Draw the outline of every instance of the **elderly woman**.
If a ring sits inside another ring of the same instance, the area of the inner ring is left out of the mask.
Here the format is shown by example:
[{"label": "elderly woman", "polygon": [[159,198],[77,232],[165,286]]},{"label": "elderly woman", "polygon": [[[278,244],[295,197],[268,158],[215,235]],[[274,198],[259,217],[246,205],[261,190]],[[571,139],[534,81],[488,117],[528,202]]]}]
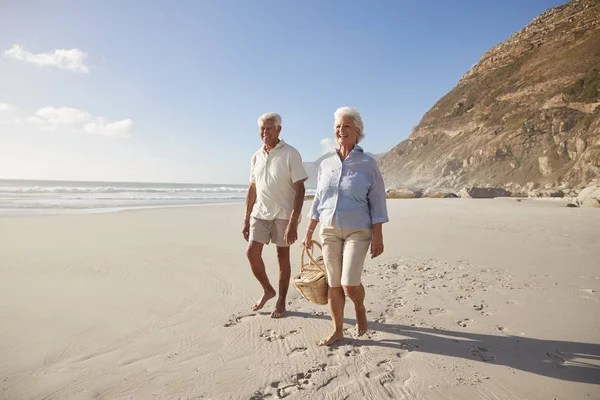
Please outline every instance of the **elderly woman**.
[{"label": "elderly woman", "polygon": [[344,305],[346,295],[353,301],[356,313],[356,332],[359,337],[367,331],[367,317],[364,303],[365,290],[360,281],[364,262],[370,246],[371,259],[379,256],[384,251],[382,224],[388,221],[384,182],[375,159],[365,154],[358,144],[364,137],[362,119],[358,110],[348,107],[342,107],[335,111],[334,135],[339,147],[335,153],[321,162],[318,173],[317,191],[309,215],[310,219],[303,242],[304,246],[309,246],[317,223],[321,222],[320,234],[323,247],[323,256],[328,278],[328,303],[334,327],[333,333],[319,342],[320,345],[329,345],[343,338]]}]

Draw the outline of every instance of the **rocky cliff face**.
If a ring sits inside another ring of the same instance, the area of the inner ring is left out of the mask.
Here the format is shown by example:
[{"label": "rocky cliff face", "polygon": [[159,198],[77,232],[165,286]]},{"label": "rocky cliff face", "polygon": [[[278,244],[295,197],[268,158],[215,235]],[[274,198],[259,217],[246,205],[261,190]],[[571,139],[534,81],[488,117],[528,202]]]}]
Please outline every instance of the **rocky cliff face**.
[{"label": "rocky cliff face", "polygon": [[574,0],[564,5],[548,10],[506,41],[486,52],[477,65],[467,72],[454,89],[442,98],[423,117],[408,139],[399,144],[378,161],[388,187],[425,187],[458,188],[470,185],[489,185],[506,187],[513,192],[523,192],[536,186],[569,187],[582,187],[600,176],[600,0]]}]

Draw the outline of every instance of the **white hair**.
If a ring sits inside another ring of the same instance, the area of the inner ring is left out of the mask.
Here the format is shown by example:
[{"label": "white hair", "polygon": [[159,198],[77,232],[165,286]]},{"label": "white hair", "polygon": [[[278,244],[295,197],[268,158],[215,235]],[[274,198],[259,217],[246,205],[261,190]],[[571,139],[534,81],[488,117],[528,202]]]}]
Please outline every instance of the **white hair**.
[{"label": "white hair", "polygon": [[258,118],[258,122],[259,128],[263,122],[271,120],[274,121],[277,126],[277,127],[281,127],[282,120],[280,115],[276,113],[272,112],[267,112],[262,115]]},{"label": "white hair", "polygon": [[364,139],[364,127],[362,119],[360,112],[356,109],[351,107],[340,107],[335,111],[334,116],[336,121],[345,116],[351,117],[356,125],[358,133],[357,142],[358,143]]}]

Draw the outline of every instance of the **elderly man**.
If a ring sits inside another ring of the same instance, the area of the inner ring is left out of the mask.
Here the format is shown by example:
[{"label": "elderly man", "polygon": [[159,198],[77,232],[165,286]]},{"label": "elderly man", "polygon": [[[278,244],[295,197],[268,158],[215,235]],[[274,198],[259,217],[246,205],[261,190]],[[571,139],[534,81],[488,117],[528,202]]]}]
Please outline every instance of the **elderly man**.
[{"label": "elderly man", "polygon": [[297,230],[305,193],[304,182],[307,178],[307,174],[303,166],[301,156],[297,150],[279,138],[281,130],[281,117],[275,113],[265,113],[258,120],[263,146],[253,155],[251,163],[250,184],[246,201],[246,211],[243,232],[244,239],[249,242],[246,252],[253,274],[263,287],[263,295],[253,307],[254,311],[262,309],[266,302],[277,295],[266,274],[262,254],[263,246],[271,242],[276,245],[279,268],[279,296],[274,310],[271,315],[272,318],[281,318],[286,310],[286,299],[291,273],[289,246],[297,240]]}]

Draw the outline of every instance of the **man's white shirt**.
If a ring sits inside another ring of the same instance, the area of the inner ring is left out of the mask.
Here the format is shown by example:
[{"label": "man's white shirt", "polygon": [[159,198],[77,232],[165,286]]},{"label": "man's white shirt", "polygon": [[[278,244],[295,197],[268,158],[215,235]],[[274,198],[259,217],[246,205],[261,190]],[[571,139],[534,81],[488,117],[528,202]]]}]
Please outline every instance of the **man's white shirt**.
[{"label": "man's white shirt", "polygon": [[251,163],[250,182],[256,184],[257,198],[251,216],[258,219],[268,220],[281,219],[290,219],[293,210],[295,194],[296,194],[294,183],[308,178],[307,173],[302,163],[302,159],[298,150],[281,140],[269,153],[262,147],[253,155]]}]

